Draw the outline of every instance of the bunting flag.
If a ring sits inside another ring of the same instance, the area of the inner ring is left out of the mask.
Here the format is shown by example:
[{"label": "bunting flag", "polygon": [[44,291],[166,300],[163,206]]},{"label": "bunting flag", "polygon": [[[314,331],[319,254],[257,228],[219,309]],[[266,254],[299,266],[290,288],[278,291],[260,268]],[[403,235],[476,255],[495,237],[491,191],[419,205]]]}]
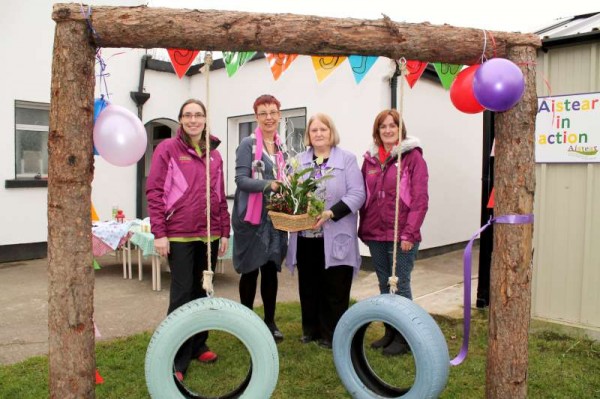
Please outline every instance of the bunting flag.
[{"label": "bunting flag", "polygon": [[447,90],[451,87],[452,83],[455,79],[457,74],[461,71],[463,65],[450,64],[446,63],[440,63],[433,63],[436,71],[441,81],[443,87]]},{"label": "bunting flag", "polygon": [[223,59],[228,76],[231,77],[246,63],[256,54],[256,51],[249,52],[223,52]]},{"label": "bunting flag", "polygon": [[427,62],[418,61],[414,60],[408,60],[406,63],[406,72],[405,78],[408,83],[410,88],[414,88],[413,87],[417,81],[421,76],[426,68],[428,64]]},{"label": "bunting flag", "polygon": [[291,64],[298,56],[298,54],[271,53],[265,53],[272,73],[275,80],[278,80],[281,75],[288,69]]},{"label": "bunting flag", "polygon": [[92,202],[91,207],[91,218],[92,222],[99,221],[99,218],[94,206]]},{"label": "bunting flag", "polygon": [[198,54],[199,50],[177,49],[167,49],[172,64],[177,76],[181,79],[185,74]]},{"label": "bunting flag", "polygon": [[312,61],[317,77],[319,84],[332,73],[347,57],[345,56],[311,56]]},{"label": "bunting flag", "polygon": [[357,84],[359,84],[366,75],[376,61],[378,57],[374,56],[366,56],[352,55],[348,58],[351,66],[354,77]]}]

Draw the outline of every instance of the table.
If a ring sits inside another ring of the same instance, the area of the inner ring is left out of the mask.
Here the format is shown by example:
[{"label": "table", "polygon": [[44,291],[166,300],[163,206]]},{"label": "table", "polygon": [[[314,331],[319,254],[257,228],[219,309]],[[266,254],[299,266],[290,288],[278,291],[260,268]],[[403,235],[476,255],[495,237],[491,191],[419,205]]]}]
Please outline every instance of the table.
[{"label": "table", "polygon": [[153,290],[160,291],[161,289],[161,259],[154,249],[154,235],[149,232],[145,232],[134,228],[132,234],[128,241],[137,246],[138,262],[138,277],[141,282],[142,278],[142,256],[150,256],[152,261],[152,284]]},{"label": "table", "polygon": [[114,250],[118,254],[122,255],[123,265],[123,275],[124,279],[131,278],[131,246],[129,242],[132,227],[140,224],[141,220],[135,219],[121,223],[114,221],[93,222],[92,227],[92,246],[93,256],[98,257],[104,255]]}]

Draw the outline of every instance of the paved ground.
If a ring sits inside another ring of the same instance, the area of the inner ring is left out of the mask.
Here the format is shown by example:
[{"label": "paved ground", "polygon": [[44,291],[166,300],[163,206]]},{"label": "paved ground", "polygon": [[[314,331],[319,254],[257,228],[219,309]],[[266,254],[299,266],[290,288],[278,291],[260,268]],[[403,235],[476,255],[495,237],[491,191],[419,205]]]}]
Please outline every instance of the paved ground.
[{"label": "paved ground", "polygon": [[[0,264],[0,364],[9,364],[21,361],[29,357],[47,353],[48,346],[47,311],[47,259],[40,259],[31,261]],[[169,272],[162,271],[162,292],[152,291],[150,260],[144,262],[144,277],[142,281],[137,280],[137,269],[134,265],[134,280],[123,280],[122,267],[113,256],[108,255],[98,259],[103,269],[96,271],[95,290],[95,320],[104,341],[145,331],[151,331],[164,319],[168,303]],[[463,310],[463,287],[462,250],[417,261],[413,276],[413,299],[431,313],[461,317]],[[224,274],[216,274],[214,279],[215,295],[238,301],[238,277],[230,263],[226,262]],[[375,272],[361,271],[353,283],[352,297],[359,300],[379,294]],[[298,302],[297,278],[285,268],[280,275],[278,302]],[[474,263],[472,303],[475,303],[477,265]],[[257,305],[260,304],[260,294],[257,294]],[[476,249],[472,259],[478,259]]]}]

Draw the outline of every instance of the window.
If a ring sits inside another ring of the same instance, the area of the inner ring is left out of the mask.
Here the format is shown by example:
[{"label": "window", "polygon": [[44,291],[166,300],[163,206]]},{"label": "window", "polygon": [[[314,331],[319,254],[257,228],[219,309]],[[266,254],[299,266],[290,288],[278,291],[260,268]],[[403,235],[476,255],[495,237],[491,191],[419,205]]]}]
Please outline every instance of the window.
[{"label": "window", "polygon": [[22,101],[15,101],[15,175],[17,179],[36,179],[47,178],[48,172],[48,143],[49,121],[49,105],[47,104]]}]

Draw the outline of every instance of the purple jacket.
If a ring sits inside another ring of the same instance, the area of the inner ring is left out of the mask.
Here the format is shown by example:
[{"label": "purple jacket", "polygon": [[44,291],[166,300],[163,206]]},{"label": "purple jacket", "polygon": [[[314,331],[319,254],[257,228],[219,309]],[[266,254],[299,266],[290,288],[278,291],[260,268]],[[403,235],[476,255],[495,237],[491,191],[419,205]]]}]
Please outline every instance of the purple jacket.
[{"label": "purple jacket", "polygon": [[[152,232],[156,238],[169,237],[207,237],[206,170],[206,156],[200,157],[194,149],[185,143],[182,137],[182,132],[180,127],[176,137],[164,140],[157,147],[154,152],[149,175],[147,179],[146,192]],[[230,237],[230,220],[224,188],[223,163],[220,153],[215,148],[221,143],[218,138],[211,136],[210,163],[211,235],[225,237]]]},{"label": "purple jacket", "polygon": [[[365,153],[362,171],[366,186],[367,198],[364,205],[360,211],[360,222],[358,234],[362,241],[394,241],[394,225],[396,189],[397,162],[398,146],[392,150],[393,157],[389,157],[383,165],[379,162],[378,148],[374,146],[371,150]],[[428,209],[428,172],[426,163],[422,156],[422,151],[416,138],[408,136],[402,143],[400,198],[400,203],[398,220],[399,240],[408,241],[413,243],[422,241],[420,229]]]},{"label": "purple jacket", "polygon": [[[333,168],[332,177],[324,180],[326,201],[325,210],[329,208],[341,200],[350,208],[351,213],[337,221],[328,221],[323,226],[323,233],[325,253],[325,262],[326,268],[341,265],[353,266],[356,274],[360,266],[361,260],[358,244],[357,231],[357,212],[364,202],[365,198],[364,184],[355,155],[338,147],[333,147],[326,168]],[[296,256],[297,250],[297,233],[290,233],[286,264],[292,273],[297,262]],[[310,165],[313,159],[313,150],[310,149],[298,155],[301,167]]]}]

